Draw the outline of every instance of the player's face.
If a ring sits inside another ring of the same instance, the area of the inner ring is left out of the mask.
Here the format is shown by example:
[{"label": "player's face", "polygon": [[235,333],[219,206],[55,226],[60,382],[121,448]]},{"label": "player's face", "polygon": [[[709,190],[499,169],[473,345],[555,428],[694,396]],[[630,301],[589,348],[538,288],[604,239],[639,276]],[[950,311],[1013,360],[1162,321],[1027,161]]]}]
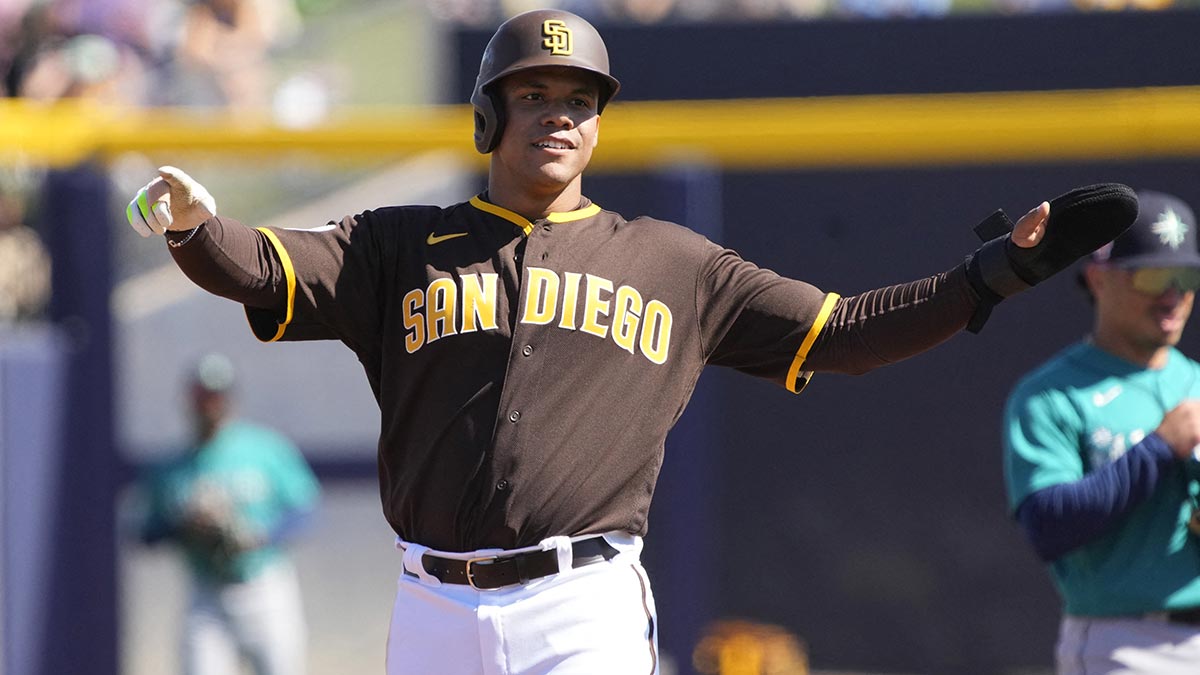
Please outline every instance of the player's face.
[{"label": "player's face", "polygon": [[1135,270],[1106,266],[1093,266],[1089,272],[1089,281],[1096,303],[1097,331],[1123,341],[1130,350],[1146,353],[1179,343],[1193,306],[1195,291],[1182,289],[1177,282],[1149,290],[1140,283]]},{"label": "player's face", "polygon": [[228,410],[228,400],[225,394],[209,390],[195,385],[192,389],[192,397],[194,422],[201,433],[216,427],[226,415]]},{"label": "player's face", "polygon": [[598,140],[599,117],[597,113],[599,86],[594,77],[578,69],[562,67],[546,67],[517,73],[502,80],[498,89],[505,108],[506,120],[501,139],[492,157],[492,178],[517,189],[539,193],[555,193],[578,180],[589,162]]}]

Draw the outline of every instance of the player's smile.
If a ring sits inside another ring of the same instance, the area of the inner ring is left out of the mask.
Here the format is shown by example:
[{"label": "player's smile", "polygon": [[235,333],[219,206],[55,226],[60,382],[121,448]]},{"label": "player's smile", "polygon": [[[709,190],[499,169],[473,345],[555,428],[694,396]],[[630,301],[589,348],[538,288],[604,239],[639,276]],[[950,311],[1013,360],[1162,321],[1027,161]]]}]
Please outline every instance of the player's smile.
[{"label": "player's smile", "polygon": [[534,142],[532,145],[536,148],[547,150],[574,150],[576,146],[572,141],[553,138],[546,138]]}]

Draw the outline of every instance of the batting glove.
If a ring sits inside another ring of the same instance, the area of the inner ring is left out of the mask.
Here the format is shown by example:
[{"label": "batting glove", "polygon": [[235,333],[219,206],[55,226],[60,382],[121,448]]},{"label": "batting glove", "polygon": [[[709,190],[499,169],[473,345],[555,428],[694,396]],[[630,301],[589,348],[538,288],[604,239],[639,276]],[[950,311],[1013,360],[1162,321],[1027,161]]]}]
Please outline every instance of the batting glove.
[{"label": "batting glove", "polygon": [[180,169],[170,166],[158,168],[159,176],[139,190],[127,208],[127,219],[134,230],[144,237],[171,231],[184,231],[193,230],[208,219],[216,215],[216,201],[203,186]]}]

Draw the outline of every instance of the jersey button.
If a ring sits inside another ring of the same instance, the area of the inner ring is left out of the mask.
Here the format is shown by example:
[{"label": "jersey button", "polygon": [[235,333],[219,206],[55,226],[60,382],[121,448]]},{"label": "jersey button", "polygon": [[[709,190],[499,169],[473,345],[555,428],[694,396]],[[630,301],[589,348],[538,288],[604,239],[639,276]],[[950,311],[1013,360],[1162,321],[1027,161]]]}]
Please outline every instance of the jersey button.
[{"label": "jersey button", "polygon": [[522,354],[527,357],[533,353],[534,349],[531,345],[525,345],[522,350]]},{"label": "jersey button", "polygon": [[509,415],[509,420],[514,423],[520,420],[521,414],[519,411],[513,410]]},{"label": "jersey button", "polygon": [[511,486],[510,482],[506,479],[502,479],[498,480],[495,487],[497,491],[504,492],[509,490]]},{"label": "jersey button", "polygon": [[551,224],[548,223],[543,225],[543,229],[547,232],[551,232],[553,228]]}]

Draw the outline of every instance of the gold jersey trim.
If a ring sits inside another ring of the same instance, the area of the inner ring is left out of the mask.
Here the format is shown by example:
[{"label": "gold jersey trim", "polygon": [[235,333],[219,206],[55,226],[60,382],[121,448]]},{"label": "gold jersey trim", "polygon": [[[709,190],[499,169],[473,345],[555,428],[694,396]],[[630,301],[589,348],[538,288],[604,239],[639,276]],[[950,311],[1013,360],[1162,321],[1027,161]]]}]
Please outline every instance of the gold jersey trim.
[{"label": "gold jersey trim", "polygon": [[296,280],[294,266],[289,254],[278,238],[276,234],[263,227],[255,228],[264,234],[275,249],[283,266],[287,285],[287,297],[285,317],[278,327],[274,336],[262,341],[266,342],[273,342],[280,339],[293,318],[294,303]]},{"label": "gold jersey trim", "polygon": [[[485,201],[480,196],[473,196],[468,203],[481,210],[508,220],[520,228],[528,236],[533,230],[533,223],[524,217],[512,211]],[[578,220],[593,216],[599,213],[601,209],[598,205],[593,203],[583,208],[567,212],[554,212],[548,215],[546,219],[554,223],[564,223]]]},{"label": "gold jersey trim", "polygon": [[837,301],[841,297],[836,293],[828,293],[814,321],[797,352],[789,369],[785,383],[787,390],[798,395],[807,385],[812,375],[812,371],[800,371],[813,344],[828,320]]},{"label": "gold jersey trim", "polygon": [[593,203],[583,208],[568,212],[558,212],[552,213],[547,216],[547,220],[556,223],[563,223],[570,222],[593,216],[597,214],[601,211],[601,207]]}]

